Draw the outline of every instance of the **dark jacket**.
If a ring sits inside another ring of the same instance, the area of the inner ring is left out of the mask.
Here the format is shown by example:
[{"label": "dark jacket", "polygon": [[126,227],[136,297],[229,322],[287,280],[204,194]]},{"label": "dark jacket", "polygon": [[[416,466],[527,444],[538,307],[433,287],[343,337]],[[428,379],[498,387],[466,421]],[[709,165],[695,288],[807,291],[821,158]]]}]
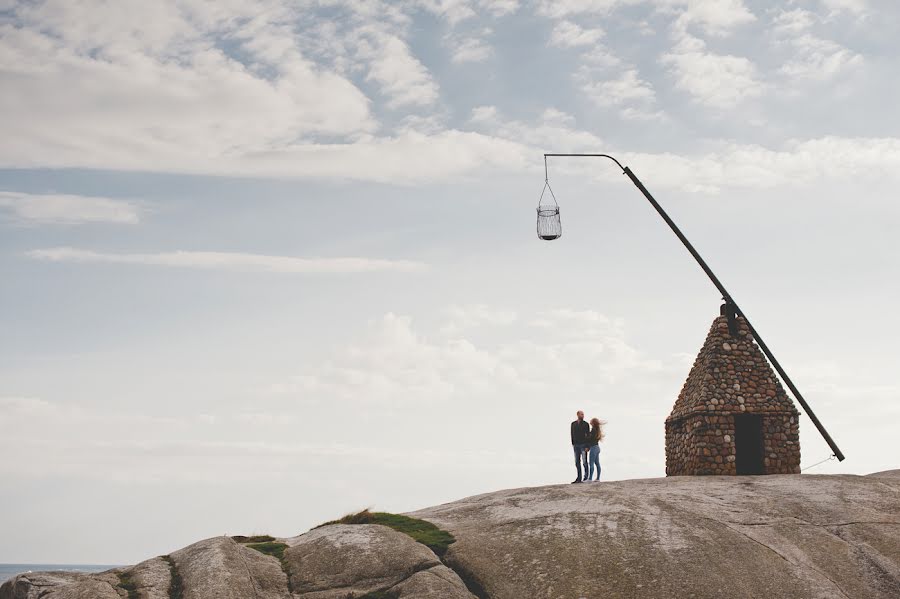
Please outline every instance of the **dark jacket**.
[{"label": "dark jacket", "polygon": [[598,446],[599,442],[600,431],[597,427],[591,426],[586,443],[590,447]]},{"label": "dark jacket", "polygon": [[589,443],[590,426],[587,421],[582,420],[580,421],[576,420],[571,423],[571,437],[572,445],[585,445]]}]

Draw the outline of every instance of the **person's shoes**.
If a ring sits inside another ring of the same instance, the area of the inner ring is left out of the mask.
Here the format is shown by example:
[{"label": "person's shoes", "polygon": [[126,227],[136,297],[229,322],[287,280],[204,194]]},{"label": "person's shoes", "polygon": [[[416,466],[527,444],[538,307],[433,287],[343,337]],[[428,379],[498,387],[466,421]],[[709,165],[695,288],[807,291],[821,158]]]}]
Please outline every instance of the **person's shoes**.
[{"label": "person's shoes", "polygon": [[581,478],[577,478],[570,484],[580,483],[582,482]]}]

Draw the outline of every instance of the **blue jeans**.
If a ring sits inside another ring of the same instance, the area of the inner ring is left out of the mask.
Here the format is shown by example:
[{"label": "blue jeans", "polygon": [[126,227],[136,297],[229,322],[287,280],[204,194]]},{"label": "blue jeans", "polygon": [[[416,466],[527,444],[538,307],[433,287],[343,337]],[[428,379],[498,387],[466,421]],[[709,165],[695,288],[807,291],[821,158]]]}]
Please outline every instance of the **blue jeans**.
[{"label": "blue jeans", "polygon": [[584,476],[586,480],[588,472],[588,462],[585,450],[587,446],[583,444],[575,444],[573,448],[578,477],[579,480],[582,479],[582,462],[584,467]]},{"label": "blue jeans", "polygon": [[589,465],[590,467],[587,479],[589,480],[593,479],[594,471],[596,464],[596,479],[599,480],[601,468],[600,466],[599,459],[600,450],[599,445],[592,445],[589,450]]}]

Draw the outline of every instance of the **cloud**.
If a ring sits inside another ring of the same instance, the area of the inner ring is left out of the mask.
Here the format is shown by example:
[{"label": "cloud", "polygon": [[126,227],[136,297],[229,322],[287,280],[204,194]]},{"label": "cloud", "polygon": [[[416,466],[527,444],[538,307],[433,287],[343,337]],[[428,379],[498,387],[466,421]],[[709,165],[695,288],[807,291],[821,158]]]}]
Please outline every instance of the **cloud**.
[{"label": "cloud", "polygon": [[692,25],[697,25],[707,34],[719,36],[724,36],[740,26],[753,22],[756,18],[745,5],[743,0],[669,0],[668,4],[681,11],[674,24],[675,27],[683,30]]},{"label": "cloud", "polygon": [[867,14],[869,10],[868,0],[821,0],[821,4],[830,11],[832,15],[843,13],[849,13],[859,17]]},{"label": "cloud", "polygon": [[269,150],[235,155],[199,155],[192,152],[190,146],[140,147],[136,144],[123,147],[83,139],[90,151],[83,150],[78,146],[58,146],[49,151],[42,143],[24,144],[14,150],[8,144],[0,148],[0,164],[14,168],[81,168],[287,178],[331,178],[405,184],[427,181],[439,181],[464,174],[519,168],[524,165],[530,150],[517,141],[458,129],[429,130],[428,134],[404,127],[393,136],[372,136],[345,143],[296,143]]},{"label": "cloud", "polygon": [[583,92],[599,107],[619,107],[619,116],[627,120],[656,120],[664,118],[663,112],[656,109],[656,95],[651,83],[640,78],[636,69],[631,68],[619,73],[613,78],[608,75],[609,70],[605,68],[596,68],[582,67],[575,76]]},{"label": "cloud", "polygon": [[478,5],[484,10],[496,17],[500,17],[510,15],[518,11],[520,7],[520,0],[478,0]]},{"label": "cloud", "polygon": [[[585,152],[604,151],[641,170],[653,171],[653,185],[701,193],[716,193],[723,188],[760,189],[803,186],[823,181],[848,181],[865,173],[889,181],[900,181],[900,138],[847,138],[832,136],[809,139],[792,139],[772,147],[729,142],[713,143],[707,151],[699,153],[641,152],[629,151],[578,127],[574,117],[555,109],[545,109],[536,125],[506,118],[494,105],[474,108],[470,120],[472,126],[494,137],[519,140],[523,146],[521,157],[525,165],[528,159],[550,149],[561,152]],[[567,161],[551,164],[551,172],[560,170],[606,181],[619,181],[622,175],[615,169],[599,169],[590,161]],[[541,172],[535,163],[533,172]]]},{"label": "cloud", "polygon": [[413,56],[407,43],[395,35],[386,35],[378,33],[361,42],[358,55],[370,62],[367,79],[379,84],[383,93],[389,97],[388,105],[393,108],[408,106],[428,106],[438,99],[438,87],[428,70],[417,58]]},{"label": "cloud", "polygon": [[592,133],[578,129],[574,117],[554,108],[545,109],[535,123],[531,123],[503,118],[495,106],[482,106],[473,109],[470,121],[473,126],[495,138],[517,140],[523,147],[523,165],[528,154],[534,156],[550,148],[556,148],[560,151],[586,151],[604,146],[603,141]]},{"label": "cloud", "polygon": [[482,304],[462,306],[452,306],[446,310],[447,316],[447,322],[441,327],[441,333],[450,336],[459,335],[467,331],[484,327],[501,326],[507,326],[517,322],[520,318],[514,310],[496,308]]},{"label": "cloud", "polygon": [[537,14],[554,19],[560,19],[588,15],[607,15],[620,8],[638,5],[648,7],[658,13],[675,15],[675,26],[683,30],[692,25],[700,27],[704,32],[715,35],[723,35],[740,26],[754,21],[755,17],[744,4],[742,0],[539,0],[536,9]]},{"label": "cloud", "polygon": [[789,140],[779,150],[751,144],[726,144],[714,152],[688,157],[667,153],[661,154],[624,153],[618,156],[626,164],[641,165],[641,169],[653,170],[654,183],[693,192],[714,193],[725,187],[752,189],[788,188],[826,181],[850,180],[863,175],[895,181],[900,177],[900,138],[843,138],[831,136],[808,140]]},{"label": "cloud", "polygon": [[[590,310],[557,309],[539,313],[523,324],[513,311],[484,305],[451,309],[449,320],[440,327],[445,336],[432,340],[418,330],[410,317],[389,313],[372,324],[367,337],[335,352],[270,390],[311,401],[336,402],[342,405],[366,404],[415,405],[449,402],[459,406],[470,402],[489,401],[497,397],[516,397],[519,406],[541,401],[557,387],[559,381],[566,381],[567,392],[574,395],[596,393],[638,371],[650,376],[664,369],[658,361],[647,358],[626,342],[623,324]],[[499,343],[475,340],[487,329],[516,323],[518,339],[501,338]]]},{"label": "cloud", "polygon": [[832,78],[840,73],[865,64],[862,56],[835,42],[814,35],[812,31],[817,19],[816,15],[806,10],[796,9],[788,11],[784,9],[773,18],[773,34],[777,43],[787,46],[793,51],[793,55],[780,67],[780,72],[790,78],[804,78],[824,81]]},{"label": "cloud", "polygon": [[537,14],[552,18],[560,18],[588,14],[608,14],[620,6],[635,5],[641,4],[650,0],[539,0],[536,7]]},{"label": "cloud", "polygon": [[444,18],[451,26],[455,25],[462,21],[473,17],[477,14],[471,2],[464,0],[419,0],[419,4],[424,8],[429,11]]},{"label": "cloud", "polygon": [[133,224],[139,222],[143,210],[136,202],[97,197],[57,194],[31,194],[16,192],[0,192],[0,209],[4,209],[11,213],[16,220],[34,223],[72,225],[91,223]]},{"label": "cloud", "polygon": [[[343,179],[408,184],[522,172],[536,164],[542,150],[623,152],[573,117],[547,105],[515,120],[503,117],[497,108],[476,107],[469,122],[447,128],[459,116],[441,102],[439,82],[410,46],[415,13],[423,11],[421,4],[335,0],[313,6],[275,0],[253,0],[234,6],[189,0],[176,4],[47,1],[15,5],[0,34],[0,126],[11,143],[0,145],[0,168],[75,168],[235,176]],[[588,19],[574,18],[640,4],[642,12],[669,19],[675,42],[660,59],[675,85],[699,105],[724,111],[773,89],[750,58],[714,52],[687,28],[718,30],[737,28],[755,18],[741,2],[707,3],[698,1],[564,0],[534,5],[537,12],[552,14],[557,31],[574,35],[558,43],[584,43],[598,35]],[[763,189],[773,181],[794,181],[783,174],[789,172],[808,182],[819,162],[804,165],[791,154],[803,144],[842,144],[860,151],[846,158],[849,164],[868,163],[869,147],[886,148],[880,163],[892,163],[894,140],[889,137],[852,139],[820,138],[772,142],[769,147],[705,140],[702,152],[675,156],[664,151],[629,154],[661,168],[663,184],[695,190],[740,184]],[[615,106],[621,119],[669,119],[658,106],[664,83],[649,78],[650,69],[615,58],[600,40],[585,49],[574,85],[602,105]],[[855,55],[798,34],[786,72],[813,75],[842,72],[855,64]],[[471,32],[446,34],[463,42],[458,60],[483,59],[489,50]],[[516,9],[518,3],[453,3],[493,15]],[[381,112],[388,112],[385,124],[377,120]],[[838,178],[845,168],[825,176]]]},{"label": "cloud", "polygon": [[598,106],[615,106],[633,102],[642,102],[651,103],[655,101],[655,93],[649,82],[640,79],[635,69],[629,69],[621,74],[618,78],[594,82],[585,82],[583,89]]},{"label": "cloud", "polygon": [[105,253],[68,247],[29,250],[26,255],[34,259],[53,262],[96,263],[157,266],[187,268],[301,274],[381,272],[389,271],[404,272],[419,272],[426,268],[425,264],[403,260],[388,260],[365,258],[308,258],[227,252],[212,252],[182,251],[146,254],[125,254]]},{"label": "cloud", "polygon": [[[87,0],[83,3],[51,2],[23,5],[17,10],[18,24],[0,24],[0,80],[4,88],[0,125],[10,143],[0,155],[0,164],[11,167],[54,166],[68,163],[73,166],[128,168],[113,156],[124,155],[152,170],[157,158],[171,153],[194,164],[199,156],[212,160],[266,151],[315,135],[356,135],[376,129],[366,96],[345,77],[322,70],[301,55],[292,33],[278,19],[285,17],[276,11],[254,14],[250,4],[246,20],[239,11],[219,19],[162,3],[107,4]],[[97,165],[76,157],[96,154],[106,159]],[[236,59],[234,53],[244,54],[243,62]],[[225,41],[235,52],[224,51]]]},{"label": "cloud", "polygon": [[599,28],[590,28],[586,29],[571,21],[564,20],[557,23],[552,31],[550,36],[549,45],[558,47],[569,48],[581,46],[590,46],[596,44],[605,34],[603,30]]},{"label": "cloud", "polygon": [[491,45],[484,41],[484,37],[490,34],[492,30],[488,29],[481,33],[481,37],[451,38],[449,43],[452,48],[452,54],[451,61],[455,64],[459,64],[475,62],[481,62],[487,60],[493,52]]},{"label": "cloud", "polygon": [[515,13],[520,7],[520,0],[418,0],[417,4],[426,10],[444,18],[451,26],[455,26],[461,22],[476,16],[480,13],[486,13],[494,17],[502,17]]},{"label": "cloud", "polygon": [[661,57],[660,62],[667,67],[674,77],[676,86],[686,92],[697,102],[712,108],[723,109],[731,108],[748,98],[761,95],[765,88],[755,65],[747,58],[730,55],[721,55],[707,51],[705,42],[688,34],[681,34],[680,38],[673,48]]}]

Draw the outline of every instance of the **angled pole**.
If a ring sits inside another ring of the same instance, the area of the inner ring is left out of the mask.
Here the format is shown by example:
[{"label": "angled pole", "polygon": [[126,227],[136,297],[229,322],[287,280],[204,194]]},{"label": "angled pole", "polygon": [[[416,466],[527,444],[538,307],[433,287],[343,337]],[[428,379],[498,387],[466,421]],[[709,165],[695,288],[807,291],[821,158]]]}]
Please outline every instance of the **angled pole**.
[{"label": "angled pole", "polygon": [[547,157],[602,157],[610,159],[618,165],[650,203],[694,258],[722,295],[723,299],[732,305],[736,314],[744,318],[753,337],[759,346],[783,380],[831,449],[834,455],[839,461],[843,461],[845,457],[775,357],[739,306],[705,261],[681,231],[633,172],[629,168],[624,166],[615,158],[607,154],[557,154],[550,153],[544,154],[545,164],[545,174],[547,174]]}]

